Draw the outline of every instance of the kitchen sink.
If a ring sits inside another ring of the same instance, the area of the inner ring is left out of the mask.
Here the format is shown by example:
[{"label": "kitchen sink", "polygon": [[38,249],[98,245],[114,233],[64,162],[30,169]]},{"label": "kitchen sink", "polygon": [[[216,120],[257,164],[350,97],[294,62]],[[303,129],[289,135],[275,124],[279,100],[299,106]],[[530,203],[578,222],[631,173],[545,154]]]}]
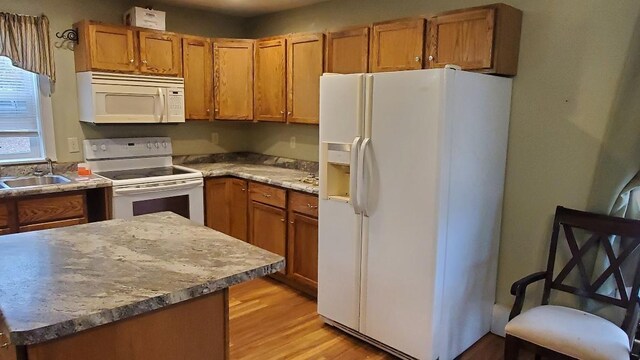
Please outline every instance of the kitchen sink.
[{"label": "kitchen sink", "polygon": [[0,185],[4,188],[17,188],[39,186],[57,184],[62,184],[69,183],[71,180],[63,176],[57,175],[45,175],[43,176],[30,176],[11,179],[7,179],[0,181]]}]

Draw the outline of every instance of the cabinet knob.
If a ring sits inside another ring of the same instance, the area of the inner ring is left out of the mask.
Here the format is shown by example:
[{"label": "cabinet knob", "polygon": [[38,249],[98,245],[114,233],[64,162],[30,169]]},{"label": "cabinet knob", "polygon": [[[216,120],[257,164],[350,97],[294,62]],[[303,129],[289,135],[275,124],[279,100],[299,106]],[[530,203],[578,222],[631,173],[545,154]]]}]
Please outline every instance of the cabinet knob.
[{"label": "cabinet knob", "polygon": [[294,224],[294,221],[292,220],[289,221],[290,224]]},{"label": "cabinet knob", "polygon": [[219,109],[214,109],[214,112],[219,112]]},{"label": "cabinet knob", "polygon": [[421,61],[421,57],[420,56],[416,56],[415,59],[416,62],[420,62]]},{"label": "cabinet knob", "polygon": [[134,59],[130,59],[129,61],[130,63],[134,63]]},{"label": "cabinet knob", "polygon": [[142,60],[143,65],[144,64],[147,64],[147,60]]},{"label": "cabinet knob", "polygon": [[1,345],[0,346],[2,348],[8,348],[9,344],[9,343],[6,342]]},{"label": "cabinet knob", "polygon": [[241,188],[241,191],[246,191],[246,189],[245,188]]},{"label": "cabinet knob", "polygon": [[283,218],[280,219],[281,222],[285,222],[285,219]]},{"label": "cabinet knob", "polygon": [[272,195],[264,193],[263,196],[267,198],[270,198]]},{"label": "cabinet knob", "polygon": [[293,112],[289,111],[288,110],[287,115],[292,115],[292,113]]},{"label": "cabinet knob", "polygon": [[308,208],[313,209],[317,208],[319,206],[315,205],[307,204]]},{"label": "cabinet knob", "polygon": [[434,61],[434,56],[430,55],[428,58],[429,61]]},{"label": "cabinet knob", "polygon": [[281,114],[284,114],[284,111],[280,111]]},{"label": "cabinet knob", "polygon": [[210,109],[206,109],[206,112],[209,113],[210,113]]}]

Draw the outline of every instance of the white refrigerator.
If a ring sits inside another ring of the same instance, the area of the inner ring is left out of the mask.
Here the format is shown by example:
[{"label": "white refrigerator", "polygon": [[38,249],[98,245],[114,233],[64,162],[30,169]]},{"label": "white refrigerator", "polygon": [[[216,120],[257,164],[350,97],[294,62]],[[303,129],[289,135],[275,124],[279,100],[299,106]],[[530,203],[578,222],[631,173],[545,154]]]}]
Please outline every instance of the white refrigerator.
[{"label": "white refrigerator", "polygon": [[446,68],[438,69],[368,74],[326,74],[321,77],[320,114],[320,166],[318,312],[326,322],[403,358],[452,360],[489,331],[494,301],[512,83],[510,79]]}]

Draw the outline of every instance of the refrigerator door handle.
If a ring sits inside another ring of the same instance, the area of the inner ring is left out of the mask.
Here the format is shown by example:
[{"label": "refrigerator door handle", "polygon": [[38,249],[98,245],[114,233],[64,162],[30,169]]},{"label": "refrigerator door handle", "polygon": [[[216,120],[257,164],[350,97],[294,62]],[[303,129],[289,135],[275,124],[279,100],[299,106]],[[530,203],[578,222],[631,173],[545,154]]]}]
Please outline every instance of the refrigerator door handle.
[{"label": "refrigerator door handle", "polygon": [[370,138],[365,138],[360,146],[358,164],[358,179],[359,185],[357,189],[358,193],[357,197],[361,212],[367,217],[367,211],[368,204],[367,199],[367,189],[368,185],[366,181],[365,172],[365,155],[369,144],[371,140]]},{"label": "refrigerator door handle", "polygon": [[351,198],[351,202],[354,209],[355,214],[360,214],[361,210],[358,199],[358,192],[359,166],[358,159],[361,137],[355,137],[352,143],[351,149],[350,174],[350,184],[349,193]]}]

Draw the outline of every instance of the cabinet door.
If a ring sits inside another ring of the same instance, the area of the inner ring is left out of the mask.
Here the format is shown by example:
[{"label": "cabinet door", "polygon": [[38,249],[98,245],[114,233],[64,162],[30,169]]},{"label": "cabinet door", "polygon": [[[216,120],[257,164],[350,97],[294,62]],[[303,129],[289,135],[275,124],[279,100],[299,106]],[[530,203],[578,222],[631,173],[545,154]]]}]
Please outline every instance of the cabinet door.
[{"label": "cabinet door", "polygon": [[309,35],[293,35],[288,39],[287,46],[287,121],[291,123],[319,124],[319,80],[323,72],[324,44],[324,34],[311,34]]},{"label": "cabinet door", "polygon": [[219,39],[214,41],[214,118],[220,120],[253,120],[253,40],[225,40]]},{"label": "cabinet door", "polygon": [[209,120],[211,116],[213,84],[213,55],[210,42],[207,38],[185,37],[182,40],[182,54],[186,115],[186,119],[197,120]]},{"label": "cabinet door", "polygon": [[229,230],[229,235],[236,238],[244,241],[248,241],[247,230],[248,220],[247,222],[248,214],[248,200],[247,181],[239,179],[229,179],[229,192],[230,196],[229,207],[229,215],[230,219]]},{"label": "cabinet door", "polygon": [[327,40],[326,72],[333,73],[341,73],[345,74],[352,73],[364,73],[368,72],[369,58],[369,27],[359,27],[328,33]]},{"label": "cabinet door", "polygon": [[377,72],[421,69],[424,43],[424,19],[410,19],[374,24],[372,28],[372,34],[370,64],[370,68],[371,72]]},{"label": "cabinet door", "polygon": [[89,45],[91,69],[97,70],[132,72],[136,70],[134,47],[134,38],[133,31],[127,27],[99,24],[89,24]]},{"label": "cabinet door", "polygon": [[289,215],[288,254],[287,261],[288,275],[294,280],[306,286],[317,290],[318,268],[318,219],[314,218],[290,211]]},{"label": "cabinet door", "polygon": [[155,75],[178,76],[182,74],[181,57],[181,48],[180,39],[177,35],[158,32],[139,31],[140,72]]},{"label": "cabinet door", "polygon": [[254,85],[255,89],[254,106],[255,120],[282,122],[286,121],[285,112],[285,40],[284,38],[269,40],[260,40],[256,41],[255,59],[255,76]]},{"label": "cabinet door", "polygon": [[230,223],[229,203],[227,193],[227,178],[215,178],[213,179],[207,179],[205,183],[205,195],[206,217],[206,225],[213,229],[229,235],[230,229],[229,225]]},{"label": "cabinet door", "polygon": [[466,70],[470,70],[503,75],[516,75],[517,71],[520,37],[522,21],[522,11],[504,4],[494,4],[489,6],[458,10],[440,15],[430,19],[426,52],[427,68],[440,68],[448,64],[455,64]]},{"label": "cabinet door", "polygon": [[285,210],[253,201],[250,201],[250,239],[252,244],[259,247],[284,257],[286,253],[286,214]]}]

